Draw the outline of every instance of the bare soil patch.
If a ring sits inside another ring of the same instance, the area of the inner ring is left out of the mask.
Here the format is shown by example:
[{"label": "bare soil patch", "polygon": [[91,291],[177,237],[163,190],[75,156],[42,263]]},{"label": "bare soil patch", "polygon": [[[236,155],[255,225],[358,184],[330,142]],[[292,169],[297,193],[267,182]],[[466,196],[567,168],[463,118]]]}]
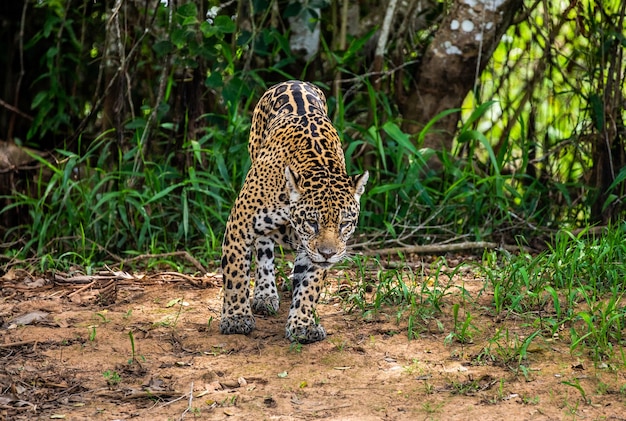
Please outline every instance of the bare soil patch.
[{"label": "bare soil patch", "polygon": [[[510,317],[504,321],[496,320],[479,302],[489,298],[487,294],[472,303],[474,334],[471,344],[445,343],[444,338],[453,330],[452,296],[435,322],[428,323],[416,340],[407,339],[407,321],[391,307],[365,320],[359,311],[348,313],[331,286],[317,309],[329,336],[324,342],[300,346],[291,344],[283,336],[290,293],[283,292],[280,313],[271,317],[257,317],[257,328],[250,336],[223,336],[217,331],[221,304],[219,277],[191,278],[183,275],[163,273],[114,280],[114,288],[108,279],[77,281],[9,271],[0,280],[0,419],[15,420],[46,419],[87,420],[147,419],[338,420],[497,420],[626,419],[625,373],[623,367],[597,366],[586,355],[573,353],[559,338],[535,340],[530,346],[523,373],[489,358],[484,351],[497,330],[505,328],[522,336],[533,329],[520,318]],[[460,281],[471,294],[483,289],[483,280],[465,271]]]}]

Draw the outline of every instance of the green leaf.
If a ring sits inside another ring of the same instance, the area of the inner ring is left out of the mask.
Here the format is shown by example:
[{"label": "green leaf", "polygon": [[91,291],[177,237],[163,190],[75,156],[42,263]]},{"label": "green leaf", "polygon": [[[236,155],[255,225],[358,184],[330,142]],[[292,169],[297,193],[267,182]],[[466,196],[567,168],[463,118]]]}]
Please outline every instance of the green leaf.
[{"label": "green leaf", "polygon": [[537,330],[534,332],[524,340],[521,347],[520,346],[519,355],[519,363],[520,361],[520,364],[522,359],[526,358],[528,348],[534,339],[536,337],[542,332],[541,330]]},{"label": "green leaf", "polygon": [[478,106],[472,113],[468,119],[463,126],[464,128],[469,127],[476,121],[483,116],[486,111],[495,103],[498,102],[494,100],[490,100]]},{"label": "green leaf", "polygon": [[28,149],[23,149],[23,151],[27,153],[31,158],[37,161],[41,164],[46,167],[54,173],[58,175],[62,173],[62,170],[56,166],[52,164],[47,160],[41,156],[33,152],[32,152]]},{"label": "green leaf", "polygon": [[[377,127],[373,125],[374,126],[370,126],[367,132],[369,138],[376,148],[380,157],[385,157],[385,151],[383,142],[381,136]],[[387,164],[386,159],[382,159],[383,168],[387,171]]]},{"label": "green leaf", "polygon": [[394,140],[401,146],[408,150],[408,151],[414,155],[418,155],[419,152],[415,146],[411,141],[409,135],[403,132],[397,124],[391,121],[387,121],[383,126],[383,130]]},{"label": "green leaf", "polygon": [[200,29],[204,37],[207,38],[213,37],[214,35],[218,33],[218,28],[214,25],[207,21],[203,21],[200,26]]},{"label": "green leaf", "polygon": [[618,199],[618,196],[614,194],[609,194],[603,204],[602,208],[602,212],[603,212],[614,202]]},{"label": "green leaf", "polygon": [[572,199],[569,192],[568,186],[562,183],[556,182],[552,184],[552,185],[558,189],[558,190],[562,195],[564,199],[565,199],[568,206],[572,206]]},{"label": "green leaf", "polygon": [[373,195],[390,191],[397,190],[403,187],[405,185],[403,184],[384,184],[386,185],[382,185],[374,187],[368,190],[369,195]]},{"label": "green leaf", "polygon": [[230,17],[224,15],[220,15],[215,17],[214,23],[215,27],[222,33],[226,34],[227,33],[234,33],[236,29],[236,25],[235,24]]},{"label": "green leaf", "polygon": [[252,38],[252,34],[250,31],[242,30],[244,31],[240,31],[238,38],[237,37],[236,45],[239,46],[247,45],[250,41]]},{"label": "green leaf", "polygon": [[73,156],[68,159],[68,160],[65,165],[64,173],[63,177],[62,186],[67,186],[68,181],[71,180],[72,173],[76,165],[77,160],[77,156]]},{"label": "green leaf", "polygon": [[166,308],[170,308],[179,303],[182,301],[182,298],[176,298],[171,300],[166,304]]},{"label": "green leaf", "polygon": [[290,2],[285,9],[283,16],[285,18],[298,16],[301,12],[303,8],[302,9],[302,4],[299,2]]},{"label": "green leaf", "polygon": [[[201,146],[199,142],[195,140],[191,140],[193,141],[190,141],[190,145],[193,152],[193,155],[196,162],[200,164],[202,163],[202,151]],[[190,172],[194,168],[189,168]]]},{"label": "green leaf", "polygon": [[557,292],[556,291],[553,287],[549,285],[545,287],[545,290],[552,296],[553,302],[553,303],[557,317],[560,317],[561,313],[560,303]]},{"label": "green leaf", "polygon": [[183,212],[182,210],[183,216],[183,231],[185,239],[187,239],[189,231],[189,206],[187,196],[187,190],[185,189],[184,188],[181,194],[181,199],[183,206]]},{"label": "green leaf", "polygon": [[185,17],[182,22],[182,26],[189,26],[197,24],[199,22],[196,16],[188,16],[190,17]]},{"label": "green leaf", "polygon": [[620,171],[613,182],[609,187],[608,189],[609,191],[613,190],[616,186],[626,180],[626,167],[625,167],[620,170]]},{"label": "green leaf", "polygon": [[152,47],[155,52],[157,55],[157,57],[162,57],[168,54],[174,50],[174,44],[168,40],[163,40],[155,43]]},{"label": "green leaf", "polygon": [[151,197],[148,201],[143,204],[147,205],[160,199],[166,196],[171,192],[182,185],[179,183],[174,185],[170,186],[159,192],[155,195]]},{"label": "green leaf", "polygon": [[431,119],[420,132],[418,136],[417,144],[419,145],[423,143],[426,135],[429,133],[430,129],[436,122],[445,117],[451,114],[461,111],[461,108],[454,108],[452,109],[448,109],[441,112]]},{"label": "green leaf", "polygon": [[147,124],[146,120],[142,117],[139,117],[132,120],[125,125],[125,129],[134,130],[132,129],[144,128]]},{"label": "green leaf", "polygon": [[193,2],[189,2],[182,5],[176,10],[176,14],[184,18],[195,17],[196,17],[198,13],[196,4]]},{"label": "green leaf", "polygon": [[214,89],[222,87],[224,85],[223,80],[222,74],[218,72],[211,72],[207,78],[205,80],[205,85],[210,88]]},{"label": "green leaf", "polygon": [[38,107],[42,102],[42,101],[48,97],[48,91],[40,91],[42,92],[37,93],[35,97],[32,102],[31,109],[34,109]]},{"label": "green leaf", "polygon": [[500,175],[500,168],[499,164],[492,147],[488,139],[481,132],[474,130],[466,130],[461,132],[457,139],[458,143],[463,143],[468,142],[472,140],[478,140],[483,146],[487,151],[493,166],[496,175]]}]

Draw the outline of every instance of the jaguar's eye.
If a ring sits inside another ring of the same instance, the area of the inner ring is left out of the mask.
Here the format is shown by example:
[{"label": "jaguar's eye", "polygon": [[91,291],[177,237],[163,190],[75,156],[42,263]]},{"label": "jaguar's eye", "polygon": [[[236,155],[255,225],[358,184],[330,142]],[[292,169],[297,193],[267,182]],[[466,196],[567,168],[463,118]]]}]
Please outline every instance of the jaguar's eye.
[{"label": "jaguar's eye", "polygon": [[319,230],[319,225],[317,221],[315,220],[307,220],[306,223],[312,232],[317,233]]},{"label": "jaguar's eye", "polygon": [[344,221],[342,222],[341,222],[339,227],[341,232],[345,231],[350,228],[350,226],[354,223],[351,221]]}]

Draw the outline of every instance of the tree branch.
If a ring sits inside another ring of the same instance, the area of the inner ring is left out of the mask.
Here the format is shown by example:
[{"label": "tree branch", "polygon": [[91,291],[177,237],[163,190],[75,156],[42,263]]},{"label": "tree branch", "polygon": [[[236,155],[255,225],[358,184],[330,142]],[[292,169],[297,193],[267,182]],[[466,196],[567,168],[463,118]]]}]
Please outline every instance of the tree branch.
[{"label": "tree branch", "polygon": [[523,251],[526,252],[532,252],[529,247],[517,245],[510,245],[491,242],[461,242],[463,243],[447,244],[416,245],[401,247],[386,248],[377,250],[366,250],[361,253],[368,256],[385,255],[396,255],[400,253],[407,254],[439,254],[447,252],[456,252],[483,249],[502,249],[513,252]]},{"label": "tree branch", "polygon": [[[397,0],[389,0],[385,15],[376,47],[375,52],[373,67],[374,72],[378,72],[382,71],[386,46],[396,8]],[[374,89],[378,91],[380,87],[381,78],[376,78],[373,83]]]}]

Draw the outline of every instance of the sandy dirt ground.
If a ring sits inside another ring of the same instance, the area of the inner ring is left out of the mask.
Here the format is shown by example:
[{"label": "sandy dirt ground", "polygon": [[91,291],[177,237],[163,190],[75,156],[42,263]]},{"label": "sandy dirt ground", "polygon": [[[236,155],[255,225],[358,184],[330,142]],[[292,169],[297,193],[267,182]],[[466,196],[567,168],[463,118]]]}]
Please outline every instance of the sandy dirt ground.
[{"label": "sandy dirt ground", "polygon": [[[332,282],[317,310],[329,336],[325,341],[307,345],[292,345],[283,336],[290,293],[283,292],[280,314],[257,318],[257,328],[250,336],[224,336],[218,332],[221,292],[219,275],[195,278],[170,272],[114,277],[41,276],[10,270],[0,280],[0,420],[60,419],[69,420],[178,420],[182,419],[283,420],[626,420],[626,372],[623,366],[594,363],[585,352],[573,351],[559,337],[533,340],[520,370],[514,364],[504,365],[497,352],[507,353],[505,343],[492,340],[497,332],[509,331],[509,341],[520,340],[534,328],[514,314],[501,321],[489,315],[487,291],[471,303],[473,336],[467,344],[444,340],[454,327],[452,316],[453,295],[445,299],[442,313],[425,323],[416,339],[408,340],[406,319],[398,308],[388,307],[365,319],[360,311],[348,312],[344,302],[333,290]],[[483,290],[484,280],[464,271],[459,280],[471,294]],[[343,278],[341,271],[334,271],[332,279]]]}]

